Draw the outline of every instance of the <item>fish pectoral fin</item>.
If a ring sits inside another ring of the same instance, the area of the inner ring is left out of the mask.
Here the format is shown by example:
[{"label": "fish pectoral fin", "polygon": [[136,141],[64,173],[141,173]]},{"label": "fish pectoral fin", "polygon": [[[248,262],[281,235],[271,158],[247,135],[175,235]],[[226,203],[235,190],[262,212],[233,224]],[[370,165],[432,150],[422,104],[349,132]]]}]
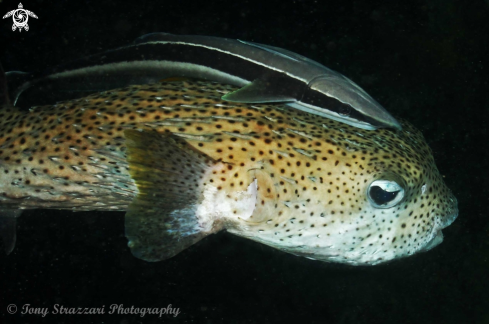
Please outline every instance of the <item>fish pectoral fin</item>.
[{"label": "fish pectoral fin", "polygon": [[205,229],[200,225],[196,215],[197,208],[203,199],[202,179],[207,170],[217,164],[214,160],[190,146],[187,142],[173,135],[164,135],[149,131],[126,130],[127,157],[129,164],[129,173],[136,183],[139,193],[130,205],[125,217],[125,232],[133,255],[146,261],[158,261],[170,258],[209,234],[216,232],[221,229],[211,223],[210,228]]},{"label": "fish pectoral fin", "polygon": [[23,210],[0,210],[0,235],[2,239],[5,251],[7,255],[11,253],[15,247],[16,239],[16,218],[19,217]]},{"label": "fish pectoral fin", "polygon": [[289,85],[290,81],[286,76],[264,76],[259,78],[239,89],[222,96],[222,99],[230,102],[251,103],[285,102],[296,102],[302,95],[302,90],[292,85]]}]

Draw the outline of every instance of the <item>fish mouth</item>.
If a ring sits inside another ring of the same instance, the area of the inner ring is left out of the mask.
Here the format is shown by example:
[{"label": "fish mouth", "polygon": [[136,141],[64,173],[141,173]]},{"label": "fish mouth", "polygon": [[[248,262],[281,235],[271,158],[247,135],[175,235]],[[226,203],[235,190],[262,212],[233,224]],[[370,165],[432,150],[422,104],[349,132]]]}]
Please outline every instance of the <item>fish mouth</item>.
[{"label": "fish mouth", "polygon": [[440,224],[433,229],[435,233],[431,239],[420,251],[428,251],[432,249],[442,243],[444,238],[442,230],[452,224],[458,216],[457,200],[454,198],[450,200],[452,201],[452,205],[448,211],[448,215],[443,218],[443,221],[439,223]]},{"label": "fish mouth", "polygon": [[441,229],[445,228],[452,224],[458,216],[459,211],[458,210],[458,206],[456,198],[452,197],[454,198],[450,198],[452,205],[448,208],[447,215],[443,220],[443,221],[440,228]]},{"label": "fish mouth", "polygon": [[435,230],[440,230],[445,228],[449,226],[455,221],[458,216],[459,211],[458,208],[458,202],[454,195],[450,195],[446,204],[446,208],[443,212],[439,211],[440,213],[437,219],[436,226]]},{"label": "fish mouth", "polygon": [[430,250],[437,246],[443,242],[443,234],[441,230],[438,230],[432,239],[419,251],[424,252],[425,252]]},{"label": "fish mouth", "polygon": [[446,217],[445,221],[443,223],[442,229],[447,227],[453,223],[458,216],[458,209],[457,211],[453,213]]},{"label": "fish mouth", "polygon": [[434,234],[435,233],[431,239],[420,251],[428,251],[432,249],[443,242],[443,235],[442,230],[452,224],[458,216],[458,209],[457,202],[456,198],[450,198],[452,205],[448,208],[447,215],[440,221],[438,223],[433,230]]},{"label": "fish mouth", "polygon": [[452,207],[450,207],[448,211],[448,215],[443,218],[443,221],[438,223],[439,225],[435,227],[434,231],[435,233],[432,238],[428,242],[420,251],[425,252],[431,250],[442,242],[443,242],[443,234],[441,230],[452,224],[458,216],[457,200],[454,198],[452,201]]}]

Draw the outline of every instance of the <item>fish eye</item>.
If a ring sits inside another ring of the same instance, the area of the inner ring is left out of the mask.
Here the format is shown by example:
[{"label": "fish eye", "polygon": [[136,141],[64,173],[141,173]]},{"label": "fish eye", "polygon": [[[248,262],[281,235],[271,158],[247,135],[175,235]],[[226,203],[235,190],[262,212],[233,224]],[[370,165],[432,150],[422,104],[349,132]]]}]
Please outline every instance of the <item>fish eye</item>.
[{"label": "fish eye", "polygon": [[400,186],[397,182],[390,180],[374,180],[370,185],[367,191],[367,195],[370,202],[374,207],[379,208],[389,208],[394,206],[398,204],[403,198],[405,193],[404,188]]}]

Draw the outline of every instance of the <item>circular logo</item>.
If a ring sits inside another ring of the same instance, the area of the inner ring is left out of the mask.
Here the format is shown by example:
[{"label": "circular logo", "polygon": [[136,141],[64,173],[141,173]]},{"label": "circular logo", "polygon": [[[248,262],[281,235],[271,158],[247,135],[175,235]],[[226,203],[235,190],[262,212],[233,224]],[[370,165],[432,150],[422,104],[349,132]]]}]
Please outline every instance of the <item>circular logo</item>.
[{"label": "circular logo", "polygon": [[32,17],[37,19],[38,17],[31,11],[23,9],[23,4],[19,3],[18,9],[12,10],[5,15],[4,14],[3,19],[7,18],[11,16],[13,20],[12,31],[19,30],[19,33],[23,28],[26,32],[27,31],[29,30],[28,21],[28,17]]},{"label": "circular logo", "polygon": [[25,10],[21,9],[17,9],[13,16],[13,20],[15,25],[18,27],[23,27],[27,24],[28,18],[28,16]]},{"label": "circular logo", "polygon": [[15,304],[11,304],[7,306],[7,312],[10,314],[15,314],[17,311],[17,306]]}]

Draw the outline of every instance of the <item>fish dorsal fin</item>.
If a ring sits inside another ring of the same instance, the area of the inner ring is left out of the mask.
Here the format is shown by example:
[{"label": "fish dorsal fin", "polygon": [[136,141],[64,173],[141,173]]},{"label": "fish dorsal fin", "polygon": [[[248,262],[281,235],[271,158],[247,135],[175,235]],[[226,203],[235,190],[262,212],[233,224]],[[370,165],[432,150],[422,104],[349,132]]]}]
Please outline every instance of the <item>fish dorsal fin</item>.
[{"label": "fish dorsal fin", "polygon": [[[25,79],[19,80],[18,79],[19,83],[15,82],[12,83],[12,78],[13,74],[10,72],[5,73],[0,63],[0,109],[7,108],[7,107],[12,111],[18,111],[14,106],[17,96],[16,94],[12,95],[9,91],[11,89],[16,89],[16,86],[22,84]],[[25,74],[22,72],[14,72],[20,74]],[[13,102],[9,99],[13,98]],[[2,122],[0,119],[0,123]]]},{"label": "fish dorsal fin", "polygon": [[257,79],[243,87],[235,91],[229,93],[223,96],[222,99],[230,102],[251,103],[289,102],[295,102],[302,94],[302,89],[285,86],[289,79],[285,76],[264,76]]},{"label": "fish dorsal fin", "polygon": [[205,230],[198,221],[196,214],[197,209],[203,198],[202,194],[203,190],[201,180],[207,170],[217,164],[212,159],[191,147],[187,142],[173,135],[163,135],[150,131],[144,131],[126,130],[127,157],[129,164],[129,172],[136,183],[139,191],[138,195],[130,205],[125,217],[126,236],[129,241],[128,245],[135,256],[146,261],[160,261],[171,257],[208,235],[219,230],[211,225],[210,229]]},{"label": "fish dorsal fin", "polygon": [[15,71],[10,71],[5,73],[6,83],[7,81],[9,92],[10,98],[12,101],[12,105],[15,105],[19,97],[24,90],[28,89],[31,85],[30,81],[31,77],[31,74],[25,72]]},{"label": "fish dorsal fin", "polygon": [[11,253],[15,246],[16,240],[16,218],[19,217],[22,211],[20,210],[0,210],[0,235],[2,239],[5,251],[7,255]]},{"label": "fish dorsal fin", "polygon": [[10,106],[10,102],[8,92],[6,75],[0,63],[0,108],[6,106]]}]

